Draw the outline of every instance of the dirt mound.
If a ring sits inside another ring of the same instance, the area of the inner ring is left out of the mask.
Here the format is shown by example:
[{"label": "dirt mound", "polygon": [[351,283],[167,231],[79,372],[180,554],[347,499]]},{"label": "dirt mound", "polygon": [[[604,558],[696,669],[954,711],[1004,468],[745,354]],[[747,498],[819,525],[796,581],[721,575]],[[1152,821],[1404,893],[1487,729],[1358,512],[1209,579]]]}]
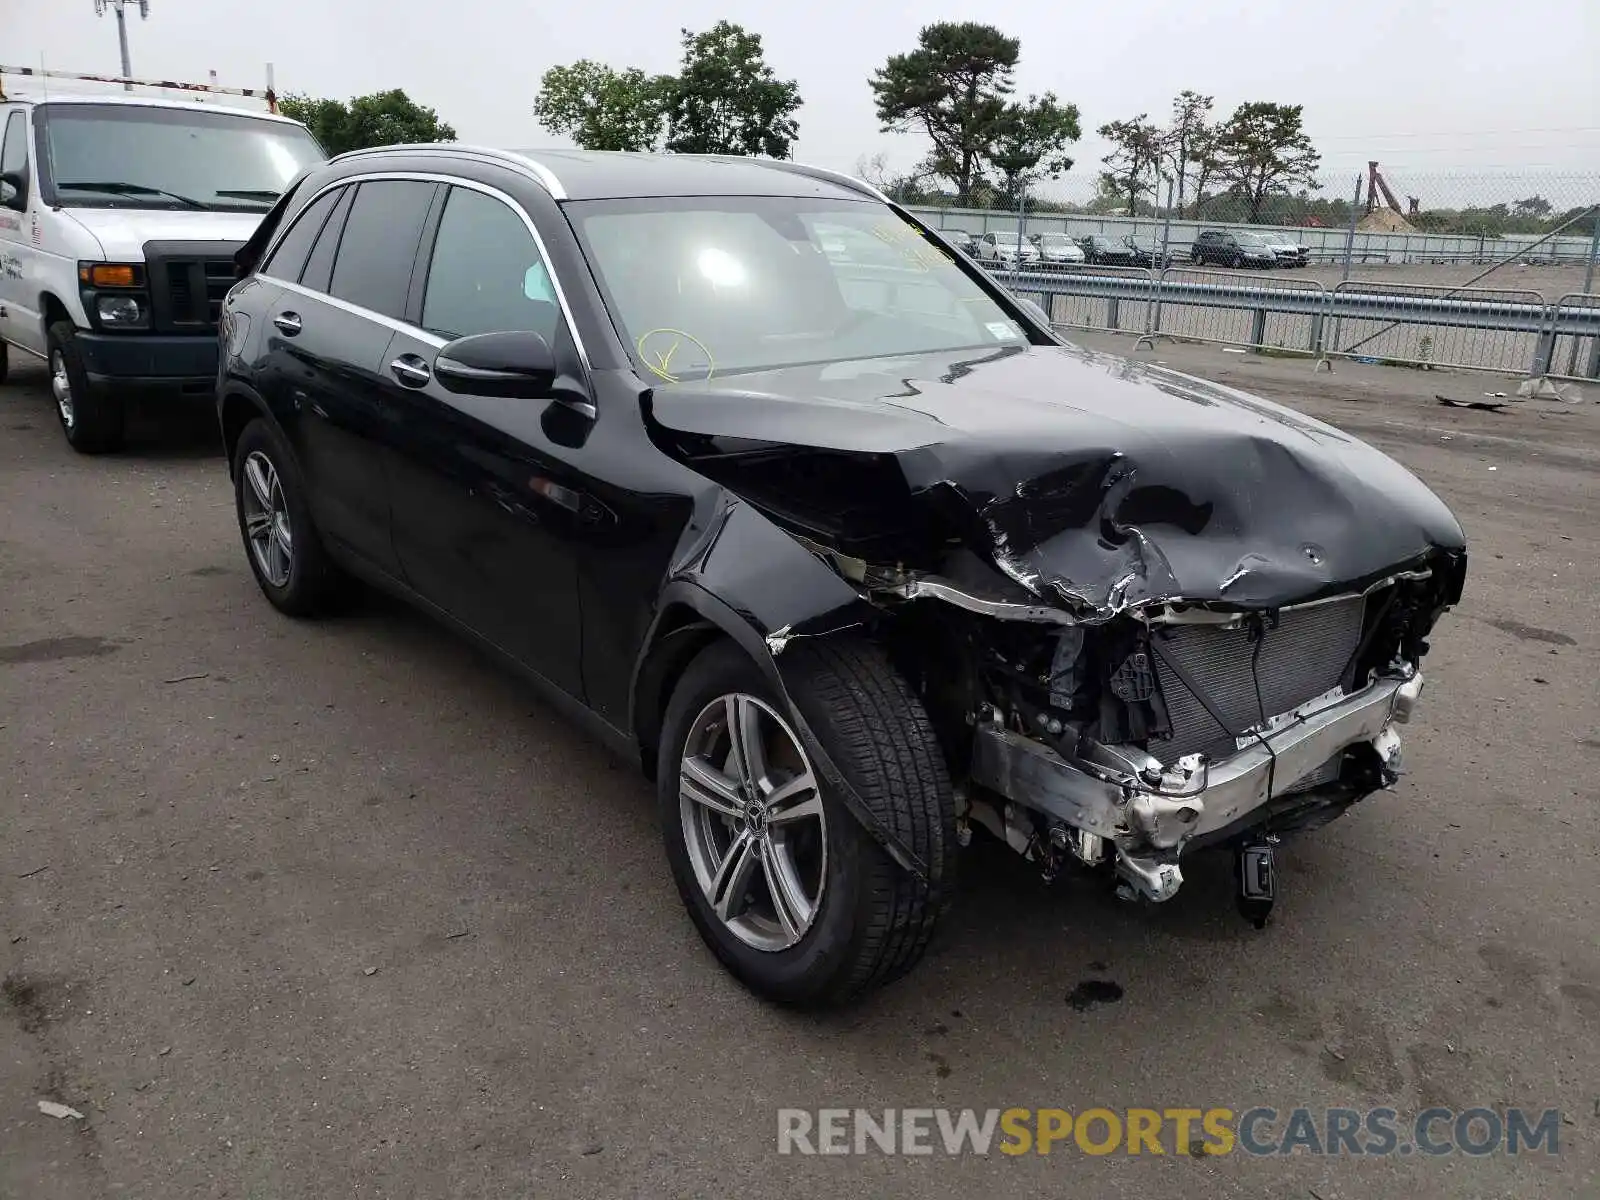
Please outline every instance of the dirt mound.
[{"label": "dirt mound", "polygon": [[1391,209],[1379,206],[1371,211],[1358,222],[1357,229],[1364,232],[1403,233],[1415,232],[1414,227],[1402,216]]}]

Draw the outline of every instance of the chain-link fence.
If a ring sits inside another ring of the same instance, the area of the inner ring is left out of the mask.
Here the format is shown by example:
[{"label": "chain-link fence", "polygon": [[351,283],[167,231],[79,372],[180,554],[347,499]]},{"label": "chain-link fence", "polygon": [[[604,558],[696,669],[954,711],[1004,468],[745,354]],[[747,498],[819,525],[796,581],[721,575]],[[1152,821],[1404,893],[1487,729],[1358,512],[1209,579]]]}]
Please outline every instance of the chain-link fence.
[{"label": "chain-link fence", "polygon": [[1597,379],[1600,350],[1600,174],[1408,175],[1399,183],[1369,169],[1361,174],[1323,176],[1312,187],[1254,198],[1192,180],[1184,199],[1170,179],[1160,205],[1149,186],[1115,194],[1101,180],[1060,181],[1013,198],[982,187],[962,195],[903,188],[894,195],[1005,282],[1039,302],[1058,325],[1227,343],[1267,353],[1426,367],[1455,367]]},{"label": "chain-link fence", "polygon": [[1201,179],[1186,182],[1183,196],[1168,178],[1159,205],[1149,184],[1113,193],[1103,180],[1070,175],[1013,196],[981,185],[963,193],[901,182],[890,193],[935,226],[968,241],[975,256],[1003,265],[1008,257],[1035,255],[1042,268],[1075,260],[1074,247],[1093,263],[1155,267],[1185,264],[1228,269],[1303,270],[1328,287],[1349,278],[1386,279],[1429,286],[1454,285],[1484,266],[1498,266],[1517,275],[1515,285],[1551,294],[1593,291],[1585,282],[1600,232],[1600,173],[1404,174],[1394,179],[1369,172],[1320,174],[1311,185],[1257,197]]}]

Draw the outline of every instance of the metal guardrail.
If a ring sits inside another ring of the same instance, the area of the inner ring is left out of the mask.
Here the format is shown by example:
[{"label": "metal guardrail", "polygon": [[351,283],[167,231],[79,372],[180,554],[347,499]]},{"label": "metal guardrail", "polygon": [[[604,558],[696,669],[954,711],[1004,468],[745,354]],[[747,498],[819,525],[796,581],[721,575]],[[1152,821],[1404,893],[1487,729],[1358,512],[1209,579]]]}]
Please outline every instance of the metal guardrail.
[{"label": "metal guardrail", "polygon": [[1057,267],[1047,270],[993,272],[999,283],[1039,303],[1057,325],[1215,342],[1324,359],[1338,357],[1394,365],[1454,367],[1514,374],[1551,375],[1587,380],[1600,379],[1600,295],[1571,293],[1550,304],[1538,292],[1346,282],[1329,289],[1307,278],[1235,274],[1174,267],[1161,272],[1094,266]]}]

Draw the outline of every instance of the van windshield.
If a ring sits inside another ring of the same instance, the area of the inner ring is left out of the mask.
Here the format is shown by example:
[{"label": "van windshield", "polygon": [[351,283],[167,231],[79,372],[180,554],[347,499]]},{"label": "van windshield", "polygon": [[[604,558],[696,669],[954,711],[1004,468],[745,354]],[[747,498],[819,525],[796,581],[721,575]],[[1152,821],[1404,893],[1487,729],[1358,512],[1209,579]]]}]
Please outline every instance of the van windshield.
[{"label": "van windshield", "polygon": [[325,157],[315,140],[301,126],[197,106],[192,109],[134,105],[61,103],[40,105],[43,186],[54,192],[58,204],[69,207],[266,211],[300,171]]}]

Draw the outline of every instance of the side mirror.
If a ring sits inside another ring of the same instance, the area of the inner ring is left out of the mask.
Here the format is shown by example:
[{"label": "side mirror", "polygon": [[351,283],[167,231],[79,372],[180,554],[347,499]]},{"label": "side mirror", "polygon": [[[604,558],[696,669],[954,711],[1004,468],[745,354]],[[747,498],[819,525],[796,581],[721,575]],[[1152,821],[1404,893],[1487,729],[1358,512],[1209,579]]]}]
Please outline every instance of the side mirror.
[{"label": "side mirror", "polygon": [[1016,302],[1033,317],[1040,325],[1047,329],[1052,328],[1050,318],[1043,308],[1036,302],[1025,297],[1019,297]]},{"label": "side mirror", "polygon": [[19,211],[25,211],[27,205],[26,190],[26,181],[20,174],[8,172],[0,175],[0,206]]},{"label": "side mirror", "polygon": [[553,351],[542,335],[531,331],[507,331],[472,335],[455,340],[440,349],[434,363],[434,376],[443,387],[456,393],[527,399],[549,398],[557,370]]}]

